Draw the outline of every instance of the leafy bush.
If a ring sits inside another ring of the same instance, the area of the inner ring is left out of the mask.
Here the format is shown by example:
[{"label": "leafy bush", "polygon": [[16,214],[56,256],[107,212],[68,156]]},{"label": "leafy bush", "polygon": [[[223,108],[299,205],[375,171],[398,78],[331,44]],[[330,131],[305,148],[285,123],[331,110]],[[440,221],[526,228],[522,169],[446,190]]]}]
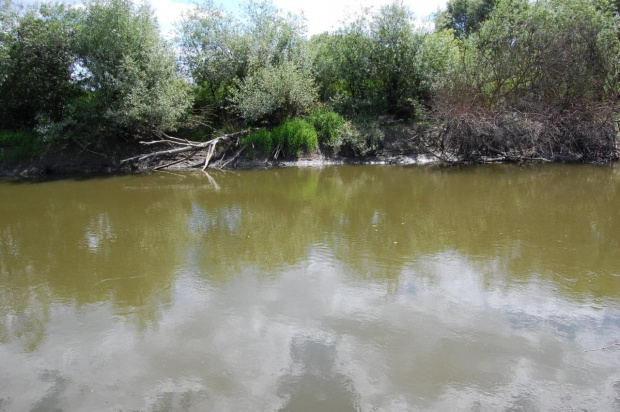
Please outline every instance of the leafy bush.
[{"label": "leafy bush", "polygon": [[12,162],[31,159],[38,155],[40,144],[35,134],[30,132],[0,131],[0,161],[7,161]]},{"label": "leafy bush", "polygon": [[308,118],[317,132],[320,144],[331,146],[338,138],[339,133],[345,123],[345,120],[342,116],[335,112],[323,109],[324,110],[318,110],[311,113]]},{"label": "leafy bush", "polygon": [[10,128],[16,130],[36,125],[38,115],[58,121],[62,118],[64,107],[79,91],[72,79],[73,64],[75,63],[76,22],[80,15],[80,11],[63,4],[43,4],[30,8],[25,13],[11,6],[10,2],[2,1],[0,5],[0,127]]},{"label": "leafy bush", "polygon": [[189,104],[189,97],[186,82],[178,72],[172,48],[160,36],[156,20],[151,9],[146,4],[136,5],[130,0],[98,0],[86,3],[84,11],[84,29],[79,32],[78,51],[79,63],[82,68],[84,89],[93,96],[88,110],[76,110],[74,114],[78,124],[88,128],[80,133],[88,132],[95,137],[105,138],[121,135],[135,135],[172,129]]},{"label": "leafy bush", "polygon": [[291,14],[285,14],[270,1],[247,1],[241,8],[242,16],[234,16],[215,4],[212,0],[206,0],[186,14],[179,28],[180,59],[199,89],[194,103],[195,107],[212,106],[219,114],[231,109],[233,113],[250,123],[264,122],[276,125],[286,118],[305,114],[314,102],[316,93],[310,70],[310,55],[305,37],[305,24],[302,18]]},{"label": "leafy bush", "polygon": [[239,89],[234,92],[231,99],[234,109],[247,121],[252,123],[257,121],[278,122],[288,117],[302,115],[308,112],[313,104],[316,97],[313,80],[309,72],[304,72],[290,61],[280,65],[263,68],[252,74],[239,84]]},{"label": "leafy bush", "polygon": [[618,35],[618,20],[609,12],[598,9],[595,2],[582,0],[542,0],[535,2],[516,0],[498,0],[488,17],[475,32],[459,43],[461,56],[455,69],[447,72],[437,91],[433,108],[435,113],[446,122],[441,144],[442,149],[448,148],[462,159],[473,161],[485,156],[502,156],[507,159],[550,159],[566,161],[601,160],[616,153],[616,136],[613,119],[618,116],[620,91],[620,39]]},{"label": "leafy bush", "polygon": [[315,54],[313,64],[321,100],[333,102],[340,112],[352,115],[363,113],[372,114],[393,114],[406,118],[411,117],[410,101],[427,102],[430,98],[430,91],[428,85],[432,78],[421,58],[424,35],[415,28],[413,15],[408,7],[398,2],[382,6],[377,12],[355,20],[333,33],[320,35],[313,39]]},{"label": "leafy bush", "polygon": [[385,137],[385,134],[378,121],[366,119],[360,119],[355,122],[348,121],[344,124],[339,133],[338,139],[331,144],[335,154],[339,154],[345,156],[365,156],[375,154],[380,147]]},{"label": "leafy bush", "polygon": [[593,2],[578,0],[549,0],[530,3],[517,0],[502,0],[497,2],[488,20],[481,24],[479,31],[464,41],[460,69],[452,72],[448,87],[442,93],[446,102],[452,101],[463,107],[483,107],[487,109],[516,109],[522,112],[535,111],[589,109],[600,103],[616,98],[619,92],[620,54],[620,43],[614,18],[597,10]]}]

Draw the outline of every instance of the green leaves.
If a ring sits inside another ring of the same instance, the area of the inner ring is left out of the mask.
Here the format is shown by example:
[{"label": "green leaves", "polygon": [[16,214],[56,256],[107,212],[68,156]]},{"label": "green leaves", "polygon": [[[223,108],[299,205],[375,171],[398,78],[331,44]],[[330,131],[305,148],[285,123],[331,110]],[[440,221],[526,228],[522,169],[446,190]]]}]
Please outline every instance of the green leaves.
[{"label": "green leaves", "polygon": [[145,5],[136,6],[131,0],[97,0],[86,4],[85,17],[78,48],[79,64],[84,73],[83,87],[92,97],[92,106],[87,110],[77,114],[80,124],[97,125],[102,138],[122,134],[132,135],[172,129],[189,104],[188,88],[177,70],[174,56],[170,48],[161,38],[151,9]]},{"label": "green leaves", "polygon": [[613,17],[598,10],[592,2],[581,0],[548,0],[530,4],[516,0],[500,0],[487,21],[481,25],[479,32],[464,41],[461,73],[453,76],[453,85],[461,89],[471,89],[466,94],[478,98],[477,103],[489,108],[513,107],[525,110],[533,105],[537,105],[555,109],[584,108],[617,95],[620,48]]},{"label": "green leaves", "polygon": [[10,8],[8,2],[2,1],[2,28],[0,42],[0,127],[36,129],[44,141],[67,137],[100,142],[106,139],[154,132],[172,128],[185,111],[189,101],[187,84],[178,72],[172,50],[159,36],[159,31],[151,10],[146,6],[137,6],[129,0],[94,0],[86,3],[84,8],[75,8],[65,5],[44,4],[22,13]]},{"label": "green leaves", "polygon": [[[75,23],[80,11],[70,9],[63,5],[42,5],[37,9],[32,9],[19,16],[17,10],[8,8],[3,11],[4,18],[0,50],[0,125],[16,128],[31,126],[36,122],[37,117],[42,116],[57,120],[62,117],[66,104],[76,94],[77,89],[72,80],[72,68],[75,61],[74,51],[76,36]],[[5,7],[11,7],[5,2]]]},{"label": "green leaves", "polygon": [[447,29],[452,31],[455,38],[460,40],[464,39],[478,31],[479,27],[488,17],[494,7],[496,0],[449,0],[446,9],[438,14],[436,20],[436,27],[439,31]]},{"label": "green leaves", "polygon": [[320,95],[323,101],[331,101],[341,111],[351,115],[363,112],[378,114],[396,114],[407,118],[412,101],[425,101],[429,98],[428,75],[420,58],[424,35],[415,29],[413,17],[408,8],[397,2],[383,7],[377,13],[355,20],[333,34],[323,34],[312,40],[315,48],[314,71],[318,81]]},{"label": "green leaves", "polygon": [[218,7],[210,0],[197,7],[185,16],[179,28],[179,43],[181,47],[181,60],[201,90],[197,105],[211,105],[220,111],[230,109],[247,122],[278,122],[289,116],[293,116],[307,112],[315,98],[314,86],[310,73],[311,64],[305,37],[305,27],[302,19],[293,15],[285,15],[268,1],[251,1],[245,4],[242,18],[234,18]]},{"label": "green leaves", "polygon": [[256,122],[262,120],[277,122],[287,117],[295,116],[307,113],[312,106],[316,97],[313,80],[309,72],[304,72],[293,62],[284,62],[283,64],[261,68],[251,74],[238,84],[238,89],[233,92],[231,103],[240,116],[250,122]]}]

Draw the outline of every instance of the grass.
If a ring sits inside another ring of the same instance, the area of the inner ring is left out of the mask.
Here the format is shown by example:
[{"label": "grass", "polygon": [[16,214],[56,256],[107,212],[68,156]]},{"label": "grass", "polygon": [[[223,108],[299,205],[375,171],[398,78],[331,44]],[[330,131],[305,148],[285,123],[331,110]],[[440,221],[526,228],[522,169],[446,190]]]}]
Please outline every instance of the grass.
[{"label": "grass", "polygon": [[270,154],[279,147],[287,154],[294,154],[299,157],[303,152],[311,153],[318,148],[318,137],[317,132],[311,123],[305,119],[297,118],[292,118],[285,121],[271,130],[262,129],[251,134],[244,140],[245,144],[257,147],[264,152]]},{"label": "grass", "polygon": [[312,112],[308,117],[308,119],[312,124],[317,132],[320,144],[330,146],[337,142],[340,132],[345,123],[345,119],[337,113],[329,110],[322,109]]},{"label": "grass", "polygon": [[0,130],[0,161],[15,162],[26,160],[30,160],[34,158],[38,155],[40,147],[40,143],[35,133],[27,131],[14,131]]}]

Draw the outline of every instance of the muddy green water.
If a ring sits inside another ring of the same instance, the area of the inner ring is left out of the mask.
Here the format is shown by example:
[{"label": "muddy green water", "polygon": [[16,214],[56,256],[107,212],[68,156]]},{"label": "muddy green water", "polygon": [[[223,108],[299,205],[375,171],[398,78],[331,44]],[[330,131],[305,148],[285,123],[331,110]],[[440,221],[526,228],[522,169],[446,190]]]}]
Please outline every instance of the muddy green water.
[{"label": "muddy green water", "polygon": [[149,175],[30,183],[0,182],[0,411],[490,411],[620,411],[620,344],[620,298],[620,166],[491,166],[463,167],[346,167]]}]

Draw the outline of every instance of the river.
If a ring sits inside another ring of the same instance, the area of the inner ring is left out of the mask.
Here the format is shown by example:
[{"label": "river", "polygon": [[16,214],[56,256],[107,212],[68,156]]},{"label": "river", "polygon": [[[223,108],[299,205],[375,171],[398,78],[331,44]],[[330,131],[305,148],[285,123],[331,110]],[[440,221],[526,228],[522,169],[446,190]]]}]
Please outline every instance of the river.
[{"label": "river", "polygon": [[490,165],[466,167],[416,166],[412,167],[360,166],[197,173],[174,173],[22,182],[0,181],[0,411],[521,411],[620,411],[620,166]]}]

